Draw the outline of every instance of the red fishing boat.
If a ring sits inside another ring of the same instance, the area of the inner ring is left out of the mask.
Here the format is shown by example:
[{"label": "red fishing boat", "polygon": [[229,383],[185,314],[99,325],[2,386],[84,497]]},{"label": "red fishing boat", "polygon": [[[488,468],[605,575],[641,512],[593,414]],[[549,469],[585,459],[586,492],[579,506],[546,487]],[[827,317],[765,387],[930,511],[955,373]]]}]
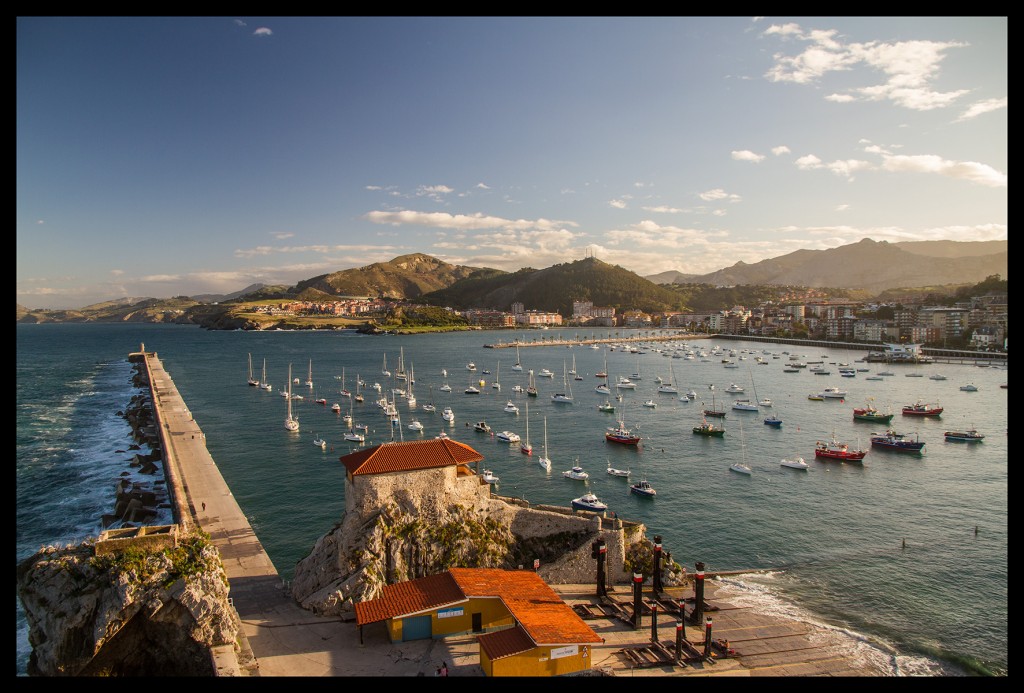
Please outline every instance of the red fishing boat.
[{"label": "red fishing boat", "polygon": [[943,411],[942,407],[924,403],[920,400],[914,404],[902,407],[902,414],[905,416],[940,416]]},{"label": "red fishing boat", "polygon": [[616,443],[628,445],[637,445],[641,439],[640,435],[633,434],[630,430],[626,428],[624,423],[620,420],[615,428],[608,428],[605,434],[606,441]]},{"label": "red fishing boat", "polygon": [[848,444],[839,442],[834,435],[830,441],[817,441],[815,452],[815,457],[848,462],[861,462],[868,452],[864,450],[850,450]]}]

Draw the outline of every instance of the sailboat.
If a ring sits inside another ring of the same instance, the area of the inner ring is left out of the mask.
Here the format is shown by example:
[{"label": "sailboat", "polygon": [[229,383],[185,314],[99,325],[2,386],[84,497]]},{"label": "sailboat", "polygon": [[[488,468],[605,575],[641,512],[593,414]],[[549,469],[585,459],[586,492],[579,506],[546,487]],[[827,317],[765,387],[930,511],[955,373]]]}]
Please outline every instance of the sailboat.
[{"label": "sailboat", "polygon": [[305,383],[309,388],[313,388],[314,384],[312,378],[312,363],[310,358],[307,379]]},{"label": "sailboat", "polygon": [[[759,399],[757,394],[756,387],[751,371],[750,376],[751,376],[752,388],[754,391],[754,401],[757,406],[764,407],[773,407],[773,402],[769,398]],[[749,365],[748,368],[749,371]]]},{"label": "sailboat", "polygon": [[[357,378],[356,393],[353,399],[357,402],[364,402],[364,396],[360,392],[360,388],[363,383],[362,382],[358,373]],[[343,371],[344,374],[344,368]]]},{"label": "sailboat", "polygon": [[501,387],[499,380],[500,374],[500,361],[498,361],[495,373],[495,379],[492,384],[492,388],[496,389],[500,391]]},{"label": "sailboat", "polygon": [[351,397],[351,393],[346,387],[346,383],[345,370],[343,366],[343,370],[341,378],[342,383],[340,392],[341,396],[346,397]]},{"label": "sailboat", "polygon": [[433,404],[432,393],[433,388],[430,385],[430,398],[429,402],[421,407],[423,411],[432,413],[436,411],[435,405]]},{"label": "sailboat", "polygon": [[524,441],[521,442],[520,449],[523,454],[532,455],[532,446],[529,437],[529,419],[528,400],[526,403],[526,432]]},{"label": "sailboat", "polygon": [[264,358],[263,362],[263,366],[260,384],[261,388],[267,391],[272,391],[272,385],[268,382],[266,374],[266,359]]},{"label": "sailboat", "polygon": [[563,360],[563,392],[556,393],[552,395],[552,401],[557,402],[572,403],[573,399],[570,382],[567,377],[565,362]]},{"label": "sailboat", "polygon": [[406,397],[408,404],[410,408],[415,408],[417,401],[413,393],[414,375],[413,365],[410,364],[409,378],[408,383],[409,381],[408,391]]},{"label": "sailboat", "polygon": [[742,423],[740,423],[740,431],[741,447],[742,461],[730,465],[730,470],[741,474],[748,475],[752,475],[752,469],[746,464],[745,455],[745,441],[743,435]]},{"label": "sailboat", "polygon": [[253,369],[252,365],[251,352],[248,355],[248,385],[253,386],[259,386],[259,381],[254,379],[253,374]]},{"label": "sailboat", "polygon": [[573,375],[575,376],[577,373],[576,369],[576,365],[575,354],[573,354],[573,360],[572,367],[568,372],[568,374]]},{"label": "sailboat", "polygon": [[445,375],[445,381],[444,383],[439,389],[444,392],[451,392],[452,389],[447,380],[447,375]]},{"label": "sailboat", "polygon": [[712,383],[708,388],[712,392],[713,400],[713,404],[711,409],[703,409],[703,415],[713,417],[724,418],[727,413],[723,410],[718,410],[715,405],[715,387]]},{"label": "sailboat", "polygon": [[407,376],[404,367],[404,347],[400,347],[400,356],[397,369],[396,370],[394,376],[396,380],[406,380]]},{"label": "sailboat", "polygon": [[515,364],[511,368],[512,371],[517,372],[522,372],[523,368],[520,361],[519,349],[519,345],[517,343],[516,348],[517,359]]},{"label": "sailboat", "polygon": [[604,378],[604,382],[595,387],[595,392],[605,395],[611,395],[610,388],[608,384],[607,373],[607,352],[605,352],[604,359],[604,368],[602,372],[596,375]]},{"label": "sailboat", "polygon": [[383,358],[382,370],[381,372],[385,377],[389,377],[393,374],[387,369],[386,351]]},{"label": "sailboat", "polygon": [[289,364],[287,396],[286,400],[287,404],[287,415],[284,423],[286,430],[292,431],[294,432],[299,430],[299,423],[297,419],[292,416],[292,404],[291,389],[292,379],[291,364]]},{"label": "sailboat", "polygon": [[322,449],[326,449],[327,444],[325,440],[319,437],[318,435],[314,434],[313,445],[321,448]]},{"label": "sailboat", "polygon": [[670,373],[668,382],[662,382],[659,386],[657,390],[660,393],[678,393],[678,389],[674,386],[674,373],[672,365],[670,360],[669,369]]},{"label": "sailboat", "polygon": [[531,368],[528,373],[529,377],[529,380],[526,392],[528,396],[537,397],[538,395],[538,390],[535,383],[534,372]]},{"label": "sailboat", "polygon": [[547,437],[547,432],[546,417],[544,417],[544,436],[543,455],[538,458],[538,464],[547,471],[551,471],[551,461],[548,456]]}]

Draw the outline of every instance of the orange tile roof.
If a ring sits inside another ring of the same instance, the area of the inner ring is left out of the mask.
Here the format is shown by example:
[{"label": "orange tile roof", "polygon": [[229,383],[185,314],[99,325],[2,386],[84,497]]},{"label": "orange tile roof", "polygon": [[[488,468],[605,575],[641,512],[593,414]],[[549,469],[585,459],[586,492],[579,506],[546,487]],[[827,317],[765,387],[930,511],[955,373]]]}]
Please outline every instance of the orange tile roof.
[{"label": "orange tile roof", "polygon": [[452,568],[445,573],[385,587],[380,598],[356,604],[357,623],[361,625],[418,612],[471,598],[500,598],[518,623],[515,629],[523,631],[516,636],[504,630],[487,636],[506,634],[489,640],[487,652],[492,659],[524,651],[523,637],[530,643],[527,649],[540,645],[599,643],[602,639],[533,571],[480,568]]},{"label": "orange tile roof", "polygon": [[386,443],[355,452],[340,458],[347,471],[354,476],[419,470],[467,464],[483,461],[484,457],[468,445],[449,439],[431,439],[429,440],[392,443]]},{"label": "orange tile roof", "polygon": [[537,646],[521,627],[517,625],[515,627],[485,634],[477,638],[482,651],[491,661],[527,652]]},{"label": "orange tile roof", "polygon": [[380,597],[374,599],[356,603],[355,608],[358,626],[439,607],[449,604],[466,601],[466,597],[450,573],[446,572],[405,582],[385,586]]}]

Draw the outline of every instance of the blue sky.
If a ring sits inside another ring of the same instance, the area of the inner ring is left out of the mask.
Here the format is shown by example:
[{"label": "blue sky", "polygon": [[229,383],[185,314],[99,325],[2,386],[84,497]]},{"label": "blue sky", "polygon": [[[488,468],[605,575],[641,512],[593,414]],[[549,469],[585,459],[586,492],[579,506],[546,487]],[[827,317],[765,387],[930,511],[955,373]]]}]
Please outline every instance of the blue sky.
[{"label": "blue sky", "polygon": [[869,238],[890,241],[1007,239],[1007,18],[924,17],[418,18],[206,17],[172,18],[22,18],[17,19],[17,302],[31,308],[76,308],[107,299],[235,292],[255,282],[283,284],[420,251],[452,263],[512,270],[596,257],[645,276],[668,270],[697,274],[806,249],[826,249]]}]

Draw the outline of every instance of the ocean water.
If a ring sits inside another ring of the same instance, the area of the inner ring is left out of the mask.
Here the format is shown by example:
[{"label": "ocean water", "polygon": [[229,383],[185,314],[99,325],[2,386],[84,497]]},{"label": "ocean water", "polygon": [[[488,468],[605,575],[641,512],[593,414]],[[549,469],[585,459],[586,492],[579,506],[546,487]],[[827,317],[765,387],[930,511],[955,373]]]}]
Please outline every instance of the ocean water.
[{"label": "ocean water", "polygon": [[[47,325],[17,326],[17,560],[29,556],[42,545],[75,542],[100,531],[99,518],[113,508],[115,483],[129,468],[129,426],[117,415],[134,395],[127,356],[142,344],[157,352],[207,436],[208,447],[280,574],[287,580],[318,537],[331,529],[343,513],[343,469],[337,458],[356,448],[343,440],[342,416],[329,410],[333,401],[370,428],[366,444],[433,437],[442,431],[482,452],[485,466],[500,477],[495,493],[563,507],[589,489],[620,516],[644,522],[674,559],[689,567],[702,560],[708,570],[764,570],[723,579],[751,607],[824,625],[831,637],[894,676],[1008,675],[1007,406],[1007,370],[963,364],[897,365],[859,363],[865,352],[703,338],[694,342],[646,343],[642,353],[549,345],[520,348],[521,374],[511,370],[517,350],[483,348],[485,343],[617,336],[588,330],[506,331],[375,337],[328,331],[247,333],[151,324]],[[856,447],[870,447],[870,434],[883,428],[852,420],[852,408],[869,403],[896,411],[892,427],[927,442],[920,456],[872,449],[861,465],[816,461],[814,443],[834,436]],[[374,382],[386,393],[403,384],[381,374],[384,358],[394,373],[402,356],[419,405],[433,401],[436,414],[397,400],[401,423],[394,428],[375,404]],[[777,429],[761,423],[766,413],[731,410],[731,383],[746,388],[738,397],[774,400],[771,410],[785,422]],[[593,391],[606,362],[609,380],[640,373],[636,390],[613,390],[614,415],[596,410],[607,398]],[[701,402],[727,410],[724,439],[695,436],[690,429],[700,421]],[[533,457],[472,428],[477,421],[527,437],[527,402]],[[725,368],[718,355],[706,361],[671,358],[677,347],[737,349],[736,368]],[[659,492],[653,500],[628,494],[628,481],[605,474],[605,466],[628,467]],[[603,433],[620,418],[644,438],[638,449],[606,443]],[[304,399],[292,401],[300,432],[283,429],[288,364]],[[789,361],[783,350],[826,365],[831,376],[782,372]],[[940,419],[902,417],[899,408],[921,399],[946,408]],[[29,650],[24,614],[17,603],[17,673],[24,676]],[[974,426],[988,437],[979,444],[945,443],[943,430]],[[574,403],[551,402],[574,358],[581,381],[569,380]],[[246,385],[249,353],[258,378],[265,358],[273,393]],[[556,377],[537,378],[538,398],[511,390],[545,367]],[[339,396],[342,386],[355,392],[357,376],[366,382],[362,405]],[[845,399],[807,400],[828,385],[848,390]],[[807,472],[782,468],[779,459],[799,456],[811,465]],[[591,474],[587,481],[568,480],[561,473],[577,463]],[[849,379],[838,376],[838,363],[869,369]],[[673,381],[681,394],[657,393],[658,377]],[[551,473],[535,464],[545,445],[545,422]],[[744,477],[727,469],[737,459],[754,468]],[[457,414],[451,426],[440,419],[446,404]],[[521,408],[518,415],[502,412],[509,398]],[[699,394],[695,403],[678,400],[690,388]],[[329,441],[327,451],[311,445],[317,435]],[[421,434],[407,428],[414,417],[425,425]],[[865,378],[887,370],[895,374],[873,382]],[[480,387],[480,395],[463,394],[470,383]],[[958,390],[967,383],[978,385],[978,393]],[[311,363],[314,387],[304,385]]]}]

